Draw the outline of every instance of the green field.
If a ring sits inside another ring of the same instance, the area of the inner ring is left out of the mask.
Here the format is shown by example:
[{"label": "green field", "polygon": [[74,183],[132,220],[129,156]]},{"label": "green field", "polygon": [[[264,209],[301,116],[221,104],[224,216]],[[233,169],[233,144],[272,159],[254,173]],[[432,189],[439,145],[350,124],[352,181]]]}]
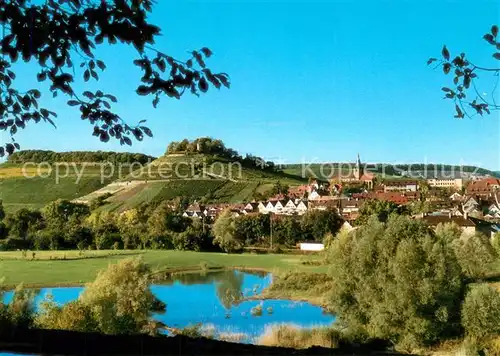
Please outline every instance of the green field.
[{"label": "green field", "polygon": [[[114,168],[111,175],[110,166],[105,166],[102,180],[100,165],[65,163],[49,166],[30,166],[25,169],[19,164],[5,163],[0,165],[0,197],[7,212],[13,212],[22,208],[38,209],[57,199],[76,199],[92,194],[85,201],[91,201],[103,192],[92,193],[121,178],[122,183],[131,180],[144,183],[133,187],[115,190],[102,209],[112,211],[122,211],[136,207],[142,203],[172,199],[178,197],[187,197],[198,200],[202,198],[211,203],[240,203],[250,201],[256,191],[262,193],[272,188],[273,184],[279,181],[290,186],[295,186],[303,183],[302,179],[280,172],[268,172],[254,168],[242,167],[238,163],[212,156],[195,154],[191,155],[170,155],[161,157],[154,161],[150,165],[128,174],[127,170],[119,172],[118,166]],[[56,175],[56,165],[59,172],[59,180]]]},{"label": "green field", "polygon": [[213,268],[219,267],[228,268],[237,267],[258,269],[272,272],[289,271],[320,272],[326,272],[327,266],[312,266],[302,262],[316,260],[320,257],[316,255],[251,254],[233,254],[166,250],[162,251],[87,251],[84,256],[80,256],[78,251],[38,251],[33,261],[30,251],[24,259],[20,251],[6,252],[0,252],[0,276],[5,278],[5,284],[11,286],[21,283],[30,286],[41,286],[77,285],[94,279],[98,271],[123,258],[134,256],[142,256],[145,262],[151,266],[153,270],[160,271],[172,269],[180,269],[199,268],[202,262]]},{"label": "green field", "polygon": [[40,208],[52,201],[59,199],[74,199],[92,192],[106,185],[107,181],[103,184],[98,177],[83,176],[78,184],[73,177],[61,178],[58,183],[53,177],[43,178],[39,177],[31,178],[12,178],[0,179],[0,198],[7,212],[13,212],[22,208]]}]

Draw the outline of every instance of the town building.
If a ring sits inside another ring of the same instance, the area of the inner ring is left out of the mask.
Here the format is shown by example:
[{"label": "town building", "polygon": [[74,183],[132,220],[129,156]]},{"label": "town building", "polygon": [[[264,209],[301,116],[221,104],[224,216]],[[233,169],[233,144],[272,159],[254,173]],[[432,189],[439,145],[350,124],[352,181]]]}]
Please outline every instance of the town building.
[{"label": "town building", "polygon": [[469,218],[467,214],[464,214],[464,216],[454,216],[451,214],[446,215],[442,214],[424,214],[422,220],[426,222],[430,227],[436,228],[440,224],[450,223],[454,223],[461,229],[464,234],[470,235],[474,234],[477,230],[477,222],[474,218]]},{"label": "town building", "polygon": [[500,191],[500,179],[494,178],[487,178],[476,181],[473,181],[467,186],[466,191],[468,195],[472,195],[486,197],[492,197],[494,192]]},{"label": "town building", "polygon": [[[385,180],[381,185],[381,189],[382,188],[384,192],[416,192],[418,189],[418,182],[415,180],[411,180],[395,179],[393,180]],[[380,188],[376,190],[380,191]]]},{"label": "town building", "polygon": [[297,245],[299,245],[299,249],[303,251],[320,251],[324,250],[324,244],[319,242],[311,241],[309,242],[302,242]]},{"label": "town building", "polygon": [[431,178],[427,179],[427,183],[432,187],[445,188],[450,188],[458,190],[462,189],[464,185],[464,179],[462,178],[454,178],[438,177],[434,177],[436,178]]},{"label": "town building", "polygon": [[373,187],[373,182],[375,177],[374,174],[365,171],[365,166],[361,162],[359,154],[357,160],[355,167],[351,170],[349,170],[349,174],[345,175],[339,174],[338,180],[342,183],[359,183],[365,185],[370,189]]}]

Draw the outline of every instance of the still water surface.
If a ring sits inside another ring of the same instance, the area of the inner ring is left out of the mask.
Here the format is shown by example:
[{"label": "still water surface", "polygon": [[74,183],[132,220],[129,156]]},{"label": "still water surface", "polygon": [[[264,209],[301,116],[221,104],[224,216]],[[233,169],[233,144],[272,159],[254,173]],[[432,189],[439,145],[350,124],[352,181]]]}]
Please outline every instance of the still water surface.
[{"label": "still water surface", "polygon": [[[223,271],[203,274],[187,274],[179,275],[164,283],[152,285],[151,290],[160,300],[167,304],[166,313],[161,314],[157,313],[153,314],[154,318],[171,327],[182,328],[199,323],[214,332],[216,337],[226,333],[240,334],[237,342],[255,343],[257,338],[271,325],[285,323],[306,327],[310,327],[330,324],[336,320],[333,315],[324,313],[321,308],[304,302],[298,302],[287,300],[244,300],[245,297],[255,296],[272,283],[272,274],[254,274],[235,271]],[[83,290],[83,287],[66,287],[62,288],[42,288],[36,298],[37,305],[46,298],[47,294],[52,294],[54,302],[63,304],[76,299]],[[261,316],[255,315],[260,306],[262,312]],[[8,292],[5,297],[7,302],[12,296]]]}]

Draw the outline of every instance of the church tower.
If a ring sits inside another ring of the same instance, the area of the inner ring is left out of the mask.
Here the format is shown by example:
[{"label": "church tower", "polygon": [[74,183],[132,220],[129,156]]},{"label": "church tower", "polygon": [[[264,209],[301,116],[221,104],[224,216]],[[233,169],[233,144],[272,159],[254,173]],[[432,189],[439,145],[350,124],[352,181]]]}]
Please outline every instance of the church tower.
[{"label": "church tower", "polygon": [[354,170],[354,178],[358,180],[360,180],[363,175],[362,169],[361,166],[362,166],[359,153],[358,154],[357,159],[356,166]]}]

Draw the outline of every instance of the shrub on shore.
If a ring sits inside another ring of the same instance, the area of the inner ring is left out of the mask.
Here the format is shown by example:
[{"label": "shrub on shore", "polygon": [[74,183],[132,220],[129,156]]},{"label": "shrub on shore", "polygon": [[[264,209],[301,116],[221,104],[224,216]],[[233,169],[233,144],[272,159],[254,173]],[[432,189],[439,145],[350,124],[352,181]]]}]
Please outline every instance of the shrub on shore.
[{"label": "shrub on shore", "polygon": [[143,332],[155,335],[156,330],[150,318],[150,311],[165,308],[164,304],[156,300],[149,287],[151,271],[147,265],[139,259],[125,259],[115,264],[109,266],[107,270],[101,271],[94,282],[87,284],[85,290],[77,300],[62,306],[58,306],[49,301],[42,305],[42,311],[36,319],[36,325],[41,328],[52,329],[63,329],[90,332],[98,332],[106,334],[134,334]]},{"label": "shrub on shore", "polygon": [[34,315],[34,292],[31,290],[25,289],[21,283],[13,292],[12,300],[7,304],[3,303],[3,299],[4,297],[2,287],[3,280],[0,280],[0,332],[9,331],[19,328],[27,328],[32,326]]}]

